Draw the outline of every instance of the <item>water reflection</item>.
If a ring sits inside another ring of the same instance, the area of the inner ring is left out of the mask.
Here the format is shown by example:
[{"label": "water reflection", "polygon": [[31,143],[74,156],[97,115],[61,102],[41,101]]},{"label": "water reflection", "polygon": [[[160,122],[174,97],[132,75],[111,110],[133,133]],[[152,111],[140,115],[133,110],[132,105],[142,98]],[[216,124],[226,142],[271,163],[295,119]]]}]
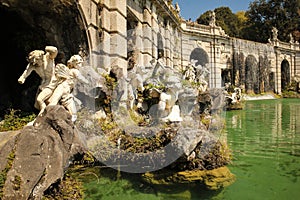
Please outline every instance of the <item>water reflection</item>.
[{"label": "water reflection", "polygon": [[[244,110],[238,111],[231,111],[226,113],[226,131],[229,145],[233,151],[233,155],[234,161],[230,168],[232,172],[236,174],[237,180],[233,185],[225,189],[221,198],[232,199],[244,197],[251,199],[285,199],[289,198],[294,199],[300,195],[298,190],[300,183],[300,123],[300,99],[281,99],[277,100],[251,101],[247,102]],[[250,191],[256,191],[251,194]]]}]

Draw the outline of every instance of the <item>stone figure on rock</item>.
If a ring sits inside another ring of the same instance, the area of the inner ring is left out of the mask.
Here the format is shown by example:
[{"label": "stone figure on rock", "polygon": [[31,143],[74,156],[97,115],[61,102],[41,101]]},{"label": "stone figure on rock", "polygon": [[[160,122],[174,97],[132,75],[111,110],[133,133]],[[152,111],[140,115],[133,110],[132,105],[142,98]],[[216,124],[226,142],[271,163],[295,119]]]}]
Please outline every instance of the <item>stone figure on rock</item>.
[{"label": "stone figure on rock", "polygon": [[[181,75],[177,73],[174,69],[170,67],[165,65],[161,56],[156,63],[152,62],[154,68],[150,78],[146,81],[147,83],[158,87],[151,89],[150,94],[151,97],[159,97],[159,101],[157,106],[157,110],[158,118],[162,121],[179,122],[183,120],[180,116],[180,109],[178,105],[175,104],[178,99],[178,94],[182,88],[181,79]],[[164,89],[158,89],[161,84],[163,85]]]},{"label": "stone figure on rock", "polygon": [[52,46],[47,46],[45,49],[46,53],[41,50],[35,50],[29,53],[28,60],[29,63],[25,70],[18,80],[19,84],[23,84],[32,71],[36,71],[42,80],[37,93],[35,105],[36,108],[39,109],[39,115],[42,115],[47,105],[63,105],[69,112],[72,116],[72,121],[75,121],[77,117],[76,114],[76,108],[73,94],[72,93],[77,80],[87,84],[88,80],[84,78],[78,69],[82,66],[83,58],[79,55],[74,55],[67,61],[67,66],[61,63],[56,65],[54,60],[57,55],[58,51],[56,47]]},{"label": "stone figure on rock", "polygon": [[[30,52],[27,59],[28,60],[28,64],[22,75],[19,77],[18,82],[21,84],[23,84],[28,76],[34,71],[40,76],[41,80],[36,96],[38,96],[42,90],[48,86],[49,85],[54,74],[55,61],[56,55],[57,57],[58,52],[57,48],[53,46],[45,46],[45,51],[41,50],[35,50]],[[35,105],[36,109],[40,109],[39,105],[38,104],[36,100]]]},{"label": "stone figure on rock", "polygon": [[198,65],[197,68],[198,68],[197,73],[197,80],[199,83],[199,88],[200,92],[204,92],[207,91],[208,87],[208,82],[206,80],[207,75],[210,73],[206,66],[204,66]]},{"label": "stone figure on rock", "polygon": [[196,78],[196,75],[194,67],[192,64],[189,64],[187,67],[187,68],[184,74],[184,79],[185,79],[191,82],[194,82]]},{"label": "stone figure on rock", "polygon": [[128,96],[130,110],[131,108],[132,110],[136,101],[139,102],[139,98],[138,93],[140,92],[141,94],[144,90],[143,81],[142,75],[138,73],[137,74],[136,67],[135,68],[129,71],[128,72],[128,77],[129,81],[128,88]]}]

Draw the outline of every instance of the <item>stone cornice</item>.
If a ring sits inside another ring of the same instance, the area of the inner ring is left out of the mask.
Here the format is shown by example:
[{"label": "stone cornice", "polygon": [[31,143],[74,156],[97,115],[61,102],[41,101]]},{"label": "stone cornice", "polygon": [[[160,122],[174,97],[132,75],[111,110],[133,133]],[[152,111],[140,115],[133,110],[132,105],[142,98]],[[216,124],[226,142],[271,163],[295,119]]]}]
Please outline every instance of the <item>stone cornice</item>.
[{"label": "stone cornice", "polygon": [[170,5],[169,6],[165,0],[155,0],[156,3],[160,9],[157,9],[161,11],[177,26],[180,27],[181,20],[180,16],[176,13],[175,12],[174,14],[175,10],[173,11]]}]

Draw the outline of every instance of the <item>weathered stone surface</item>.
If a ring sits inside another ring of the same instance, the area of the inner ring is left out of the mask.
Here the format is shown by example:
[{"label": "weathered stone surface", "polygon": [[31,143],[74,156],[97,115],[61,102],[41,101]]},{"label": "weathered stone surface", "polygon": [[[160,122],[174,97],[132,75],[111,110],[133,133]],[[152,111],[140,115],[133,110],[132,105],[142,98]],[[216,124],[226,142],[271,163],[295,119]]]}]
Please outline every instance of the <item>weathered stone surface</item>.
[{"label": "weathered stone surface", "polygon": [[210,97],[211,95],[212,103],[212,108],[211,106],[212,113],[216,113],[221,111],[224,110],[226,104],[225,97],[225,91],[223,89],[219,88],[211,88],[209,91]]},{"label": "weathered stone surface", "polygon": [[0,172],[1,172],[6,168],[7,160],[8,155],[12,152],[15,145],[16,139],[17,141],[17,136],[19,135],[20,131],[10,131],[6,132],[0,132]]},{"label": "weathered stone surface", "polygon": [[177,152],[183,153],[187,156],[189,156],[191,152],[195,149],[199,142],[201,142],[202,138],[203,138],[209,133],[205,130],[189,128],[180,128],[177,133],[175,140],[172,144],[172,149]]},{"label": "weathered stone surface", "polygon": [[153,184],[158,185],[169,185],[181,183],[185,184],[188,183],[204,183],[208,189],[215,190],[231,185],[235,180],[235,175],[231,173],[229,169],[226,167],[221,167],[216,169],[210,170],[194,170],[190,171],[172,172],[168,171],[170,172],[163,171],[158,173],[158,172],[150,172],[143,174],[143,178],[145,182]]},{"label": "weathered stone surface", "polygon": [[[3,190],[3,200],[14,199],[40,199],[42,196],[44,191],[52,184],[63,177],[64,173],[64,169],[68,166],[70,160],[74,154],[85,151],[84,139],[77,130],[71,120],[71,115],[61,106],[49,106],[43,115],[37,118],[33,126],[28,126],[24,128],[19,132],[10,134],[17,134],[1,148],[1,157],[7,158],[9,155],[2,155],[4,151],[12,153],[14,158],[10,169],[7,174]],[[9,160],[3,162],[5,167]],[[9,146],[7,150],[4,147]],[[0,168],[3,169],[2,163]]]}]

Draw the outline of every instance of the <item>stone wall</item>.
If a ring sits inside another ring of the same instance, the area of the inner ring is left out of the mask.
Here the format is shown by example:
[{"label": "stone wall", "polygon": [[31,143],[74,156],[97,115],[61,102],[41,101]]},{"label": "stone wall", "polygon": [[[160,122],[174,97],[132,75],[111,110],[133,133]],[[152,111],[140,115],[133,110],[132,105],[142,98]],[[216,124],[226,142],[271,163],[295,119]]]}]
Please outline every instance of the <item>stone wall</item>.
[{"label": "stone wall", "polygon": [[[106,0],[100,1],[78,1],[86,22],[90,48],[89,52],[93,55],[91,59],[95,65],[109,73],[113,68],[122,69],[122,76],[126,76],[127,62],[133,54],[136,61],[137,66],[147,66],[152,59],[158,59],[161,55],[166,65],[182,70],[194,59],[193,53],[197,52],[204,52],[203,55],[209,59],[205,63],[210,69],[209,83],[210,87],[223,87],[226,80],[223,75],[229,72],[232,85],[236,82],[233,66],[234,53],[242,54],[246,58],[252,55],[258,63],[261,57],[267,56],[270,62],[269,71],[274,74],[274,86],[273,90],[278,93],[281,93],[281,63],[286,59],[289,63],[291,76],[295,75],[299,70],[299,44],[276,41],[265,44],[228,37],[222,28],[215,25],[206,26],[187,21],[180,17],[180,13],[175,8],[171,1],[157,0],[123,0],[119,1],[115,0],[110,1]],[[243,86],[246,83],[239,83]]]}]

